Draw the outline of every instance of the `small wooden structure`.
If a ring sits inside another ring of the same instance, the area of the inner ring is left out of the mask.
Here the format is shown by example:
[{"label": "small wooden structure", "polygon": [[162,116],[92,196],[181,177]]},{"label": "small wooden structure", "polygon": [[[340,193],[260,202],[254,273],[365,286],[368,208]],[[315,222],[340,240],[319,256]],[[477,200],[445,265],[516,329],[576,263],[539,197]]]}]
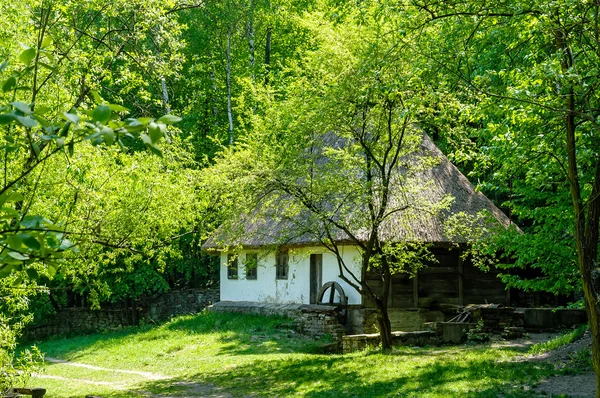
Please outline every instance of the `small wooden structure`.
[{"label": "small wooden structure", "polygon": [[[462,306],[468,304],[478,304],[495,303],[510,306],[510,292],[494,272],[483,272],[469,261],[462,260],[461,250],[457,248],[436,247],[431,249],[437,261],[418,271],[416,275],[412,277],[406,273],[399,273],[392,276],[392,280],[388,304],[389,308],[422,308],[435,309],[444,304]],[[366,279],[371,287],[378,290],[383,287],[380,275],[366,273]]]}]

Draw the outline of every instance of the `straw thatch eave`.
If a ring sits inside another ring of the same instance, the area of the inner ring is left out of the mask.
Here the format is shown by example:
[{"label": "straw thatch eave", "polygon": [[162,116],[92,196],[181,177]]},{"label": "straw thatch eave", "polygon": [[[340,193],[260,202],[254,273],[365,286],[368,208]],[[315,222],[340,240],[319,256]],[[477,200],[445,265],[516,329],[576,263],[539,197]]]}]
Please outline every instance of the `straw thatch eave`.
[{"label": "straw thatch eave", "polygon": [[[510,219],[486,197],[476,189],[460,171],[452,164],[427,135],[423,134],[420,146],[411,158],[411,162],[417,163],[426,158],[435,160],[432,167],[425,167],[417,172],[417,186],[413,187],[410,200],[417,202],[432,202],[441,201],[449,195],[454,199],[449,207],[435,214],[412,212],[400,212],[390,217],[381,227],[382,239],[387,242],[417,242],[442,246],[463,245],[469,243],[467,237],[449,236],[444,223],[451,217],[460,213],[476,219],[483,211],[491,217],[487,220],[478,219],[478,223],[484,227],[500,226],[506,228],[511,225]],[[238,227],[235,233],[229,232],[220,227],[201,247],[208,251],[216,251],[231,247],[251,249],[282,246],[287,247],[304,247],[321,245],[321,237],[323,233],[318,225],[305,224],[306,215],[299,214],[295,217],[287,218],[281,216],[282,210],[271,202],[268,206],[259,206],[251,216],[241,216],[234,224]],[[336,244],[353,244],[346,234],[338,231],[335,240]],[[364,236],[359,230],[356,234],[360,239]],[[282,198],[280,206],[285,206]]]}]

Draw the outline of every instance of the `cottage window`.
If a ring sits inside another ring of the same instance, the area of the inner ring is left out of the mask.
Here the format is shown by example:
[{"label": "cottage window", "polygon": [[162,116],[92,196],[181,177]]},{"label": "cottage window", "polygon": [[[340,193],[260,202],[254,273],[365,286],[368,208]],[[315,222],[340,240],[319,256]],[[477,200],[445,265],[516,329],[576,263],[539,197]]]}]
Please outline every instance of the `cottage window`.
[{"label": "cottage window", "polygon": [[228,254],[227,259],[227,275],[228,279],[238,279],[238,260],[237,255]]},{"label": "cottage window", "polygon": [[246,254],[245,271],[246,269],[246,279],[255,280],[257,279],[257,275],[258,257],[256,253],[248,253],[250,254]]},{"label": "cottage window", "polygon": [[288,268],[289,270],[288,261],[288,253],[286,252],[279,252],[276,256],[276,279],[288,279]]}]

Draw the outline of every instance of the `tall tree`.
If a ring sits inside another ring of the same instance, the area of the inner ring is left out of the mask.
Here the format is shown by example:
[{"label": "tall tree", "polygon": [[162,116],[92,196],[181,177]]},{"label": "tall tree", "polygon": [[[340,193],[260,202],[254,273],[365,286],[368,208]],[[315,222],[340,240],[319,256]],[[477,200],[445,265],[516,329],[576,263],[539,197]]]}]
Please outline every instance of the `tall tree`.
[{"label": "tall tree", "polygon": [[[403,55],[403,49],[394,46],[394,37],[374,14],[362,15],[361,23],[355,23],[354,11],[347,13],[346,23],[337,25],[320,14],[308,15],[316,42],[315,50],[303,58],[286,79],[285,99],[269,102],[263,106],[264,113],[255,117],[251,132],[238,150],[227,152],[214,168],[206,171],[244,189],[231,204],[247,206],[245,210],[238,207],[235,213],[247,213],[249,218],[259,223],[265,218],[282,220],[291,227],[277,231],[282,244],[300,234],[308,234],[321,243],[337,260],[339,277],[376,306],[382,346],[387,350],[393,345],[388,306],[392,275],[399,272],[412,273],[430,256],[425,245],[402,243],[391,237],[401,230],[409,242],[413,232],[409,220],[428,214],[435,214],[449,205],[452,198],[437,198],[433,204],[418,193],[428,189],[420,173],[436,165],[436,159],[420,153],[422,135],[414,118],[421,100],[410,64]],[[354,272],[343,257],[343,245],[356,246],[361,256],[361,273]],[[379,276],[383,290],[377,289],[362,275],[370,271]],[[231,232],[238,229],[239,219],[234,218]],[[231,195],[232,190],[222,189]]]},{"label": "tall tree", "polygon": [[[563,264],[576,264],[593,340],[592,347],[594,370],[600,376],[600,291],[598,259],[600,204],[600,158],[598,151],[600,140],[600,77],[597,66],[600,62],[600,4],[596,1],[566,1],[546,2],[531,0],[513,3],[462,1],[426,1],[410,1],[405,4],[421,11],[420,28],[429,28],[437,47],[419,47],[419,53],[424,54],[448,77],[459,82],[475,94],[482,116],[483,129],[477,139],[490,145],[496,169],[505,180],[515,180],[512,186],[514,194],[550,210],[539,210],[551,217],[564,220],[565,198],[570,201],[570,226],[556,232],[571,240],[573,251],[561,250],[568,257]],[[597,376],[597,396],[600,397],[600,378]],[[452,38],[452,47],[443,43]],[[530,211],[522,214],[531,219]]]}]

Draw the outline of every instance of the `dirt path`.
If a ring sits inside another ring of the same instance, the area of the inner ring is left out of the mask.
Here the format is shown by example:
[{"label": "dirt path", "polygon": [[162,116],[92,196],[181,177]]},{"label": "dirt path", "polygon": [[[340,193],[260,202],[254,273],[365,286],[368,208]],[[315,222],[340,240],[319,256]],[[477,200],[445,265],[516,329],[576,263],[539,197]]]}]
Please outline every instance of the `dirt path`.
[{"label": "dirt path", "polygon": [[118,373],[136,375],[149,380],[160,380],[167,379],[170,377],[149,372],[135,371],[118,369],[98,367],[98,366],[80,363],[68,361],[50,357],[46,357],[44,361],[51,363],[57,363],[64,364],[70,366],[84,368],[92,370],[102,371],[106,371]]},{"label": "dirt path", "polygon": [[[540,383],[535,389],[536,394],[540,396],[548,396],[563,395],[574,398],[594,398],[596,390],[596,381],[594,373],[591,371],[583,374],[558,376],[543,380]],[[552,351],[536,355],[529,355],[525,354],[511,359],[511,361],[524,362],[548,362],[552,363],[557,367],[566,367],[573,354],[583,350],[591,350],[591,337],[588,331],[583,337],[570,344],[564,346]],[[528,339],[522,339],[516,340],[510,344],[525,348],[535,343],[547,341],[557,335],[541,334],[537,336],[533,335]]]},{"label": "dirt path", "polygon": [[[194,397],[217,398],[232,398],[231,394],[222,391],[214,385],[209,383],[208,384],[192,382],[173,381],[172,385],[182,387],[181,393],[176,395],[171,394],[167,396],[163,395],[157,395],[150,392],[141,390],[135,392],[142,397],[153,398],[170,398],[177,397],[190,398]],[[88,364],[69,361],[50,357],[46,357],[45,361],[49,363],[58,364],[88,369],[95,371],[104,371],[138,376],[147,381],[158,381],[171,379],[171,377],[155,373],[102,367]],[[94,385],[109,386],[116,390],[132,390],[139,381],[127,382],[119,382],[99,381],[77,378],[70,378],[66,377],[42,374],[36,374],[35,377],[49,379],[54,379]]]},{"label": "dirt path", "polygon": [[594,373],[587,373],[580,375],[572,375],[555,377],[542,381],[535,389],[536,393],[541,394],[546,396],[563,395],[563,394],[573,398],[595,398],[595,389],[596,381]]}]

